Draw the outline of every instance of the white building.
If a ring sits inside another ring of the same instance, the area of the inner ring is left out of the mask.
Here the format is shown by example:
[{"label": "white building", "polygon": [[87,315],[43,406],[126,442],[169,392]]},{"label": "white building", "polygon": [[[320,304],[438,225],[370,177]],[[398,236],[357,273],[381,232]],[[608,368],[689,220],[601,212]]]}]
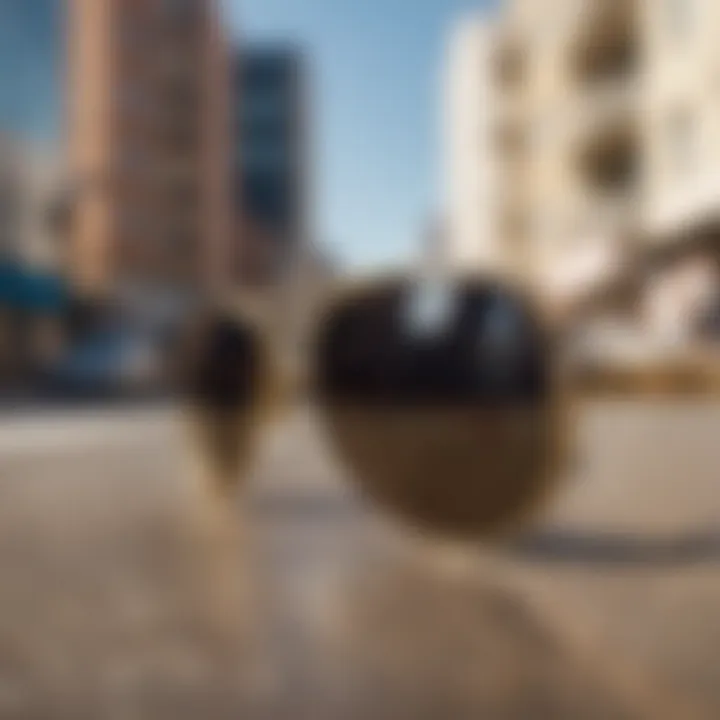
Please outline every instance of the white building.
[{"label": "white building", "polygon": [[[720,238],[720,49],[717,39],[720,11],[718,0],[507,0],[493,17],[465,21],[452,37],[446,106],[446,206],[453,253],[462,265],[471,259],[479,266],[497,267],[497,258],[502,258],[546,299],[569,301],[609,282],[631,264],[648,257],[675,251],[671,268],[659,271],[644,288],[643,317],[659,332],[677,333],[678,316],[689,318],[700,301],[698,293],[687,293],[687,277],[717,278]],[[684,255],[693,268],[682,269]]]},{"label": "white building", "polygon": [[453,35],[446,72],[446,96],[443,105],[444,116],[442,122],[445,132],[445,201],[447,209],[447,222],[444,228],[445,258],[450,265],[462,268],[478,266],[495,268],[502,263],[502,248],[496,226],[495,195],[498,188],[493,161],[492,129],[493,125],[492,50],[495,31],[490,18],[478,17],[459,23]]},{"label": "white building", "polygon": [[54,234],[50,216],[53,206],[60,194],[63,180],[62,165],[55,154],[44,146],[30,144],[8,136],[1,136],[0,141],[0,256],[38,270],[57,271],[62,267],[62,248],[58,238]]}]

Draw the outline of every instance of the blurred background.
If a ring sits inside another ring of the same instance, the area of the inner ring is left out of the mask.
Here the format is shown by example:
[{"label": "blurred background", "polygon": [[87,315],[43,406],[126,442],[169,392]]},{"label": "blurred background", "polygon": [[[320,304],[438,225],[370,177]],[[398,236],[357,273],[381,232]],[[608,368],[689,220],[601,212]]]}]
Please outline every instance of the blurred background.
[{"label": "blurred background", "polygon": [[[454,718],[716,718],[720,712],[720,492],[720,404],[715,400],[720,330],[720,5],[713,0],[225,0],[0,0],[0,569],[0,717],[5,718]],[[564,349],[596,395],[582,401],[574,428],[579,446],[563,490],[539,522],[494,550],[412,540],[357,501],[317,431],[314,413],[301,402],[268,428],[247,498],[220,510],[195,491],[191,451],[177,421],[172,374],[178,327],[207,301],[254,301],[262,308],[281,359],[302,363],[317,307],[333,286],[389,268],[494,274],[525,287],[562,336]]]},{"label": "blurred background", "polygon": [[215,2],[33,2],[3,2],[0,107],[2,198],[3,394],[28,398],[48,395],[153,394],[163,391],[163,339],[173,322],[209,299],[225,298],[245,287],[261,292],[286,286],[302,272],[310,285],[331,274],[331,263],[314,236],[313,157],[311,147],[311,69],[306,48],[294,38],[264,42],[235,38],[228,28],[232,7],[224,15]]},{"label": "blurred background", "polygon": [[711,3],[566,2],[549,22],[544,2],[422,4],[409,35],[397,38],[391,30],[410,11],[329,10],[319,1],[304,11],[289,3],[203,3],[7,1],[2,4],[2,68],[0,72],[0,163],[2,347],[0,362],[3,397],[16,399],[103,393],[163,393],[162,347],[170,325],[204,299],[252,294],[282,309],[276,334],[285,337],[336,274],[441,263],[446,269],[498,273],[531,288],[539,304],[581,343],[626,356],[666,356],[710,346],[718,330],[718,275],[715,234],[720,143],[715,107],[714,10]]}]

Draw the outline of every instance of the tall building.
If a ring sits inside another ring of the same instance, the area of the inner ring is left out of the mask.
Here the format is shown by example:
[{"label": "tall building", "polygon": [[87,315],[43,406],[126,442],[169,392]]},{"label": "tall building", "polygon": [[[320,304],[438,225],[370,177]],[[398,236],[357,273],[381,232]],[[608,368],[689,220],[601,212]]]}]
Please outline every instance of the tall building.
[{"label": "tall building", "polygon": [[58,140],[62,130],[62,83],[64,68],[63,0],[3,0],[0,4],[0,131],[37,142],[50,142]]},{"label": "tall building", "polygon": [[442,123],[445,130],[445,177],[446,181],[445,196],[448,220],[444,229],[443,255],[448,265],[462,267],[477,265],[494,269],[503,264],[505,246],[500,243],[494,206],[497,183],[492,141],[493,97],[491,54],[493,50],[494,30],[490,18],[478,18],[458,25],[449,55]]},{"label": "tall building", "polygon": [[240,269],[241,275],[248,272],[251,260],[260,256],[265,260],[264,267],[272,279],[281,275],[293,263],[298,261],[308,240],[308,183],[307,72],[304,55],[294,47],[270,45],[251,47],[236,54],[234,83],[235,97],[236,146],[234,155],[235,201],[237,216],[242,225],[253,229],[241,239]]},{"label": "tall building", "polygon": [[[720,247],[720,107],[714,100],[720,49],[713,32],[720,18],[720,5],[713,0],[508,0],[493,16],[471,21],[471,26],[484,28],[474,37],[466,25],[453,37],[452,52],[467,59],[452,65],[449,83],[469,83],[484,99],[474,147],[460,163],[448,163],[449,227],[471,228],[472,213],[482,206],[485,226],[496,228],[496,246],[507,262],[544,296],[567,298],[579,296],[595,285],[611,287],[614,279],[631,268],[656,268],[638,274],[642,288],[630,294],[628,301],[682,284],[670,279],[676,269],[685,278],[684,257],[697,269],[699,253],[707,266],[716,268]],[[449,122],[448,158],[473,135],[471,129]],[[456,241],[462,248],[473,242],[482,247],[488,242],[482,232],[471,229],[472,241],[456,230]],[[484,187],[473,187],[465,176],[492,178],[492,203]],[[627,301],[617,292],[611,299]],[[479,102],[468,95],[465,102]]]},{"label": "tall building", "polygon": [[184,297],[223,292],[230,282],[231,212],[229,61],[217,5],[214,0],[68,0],[68,112],[69,152],[75,198],[72,225],[71,268],[76,287],[91,297],[118,294],[144,298],[167,291]]}]

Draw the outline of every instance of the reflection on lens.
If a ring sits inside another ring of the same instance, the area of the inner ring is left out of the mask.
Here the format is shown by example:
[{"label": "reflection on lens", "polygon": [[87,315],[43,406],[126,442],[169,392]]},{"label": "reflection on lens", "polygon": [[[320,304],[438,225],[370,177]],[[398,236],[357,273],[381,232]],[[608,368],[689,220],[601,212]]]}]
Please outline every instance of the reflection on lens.
[{"label": "reflection on lens", "polygon": [[316,351],[315,389],[329,439],[364,491],[383,506],[425,529],[455,535],[481,535],[499,530],[535,506],[556,474],[560,434],[559,401],[543,330],[524,300],[497,284],[482,280],[463,280],[423,298],[428,288],[409,279],[391,279],[365,286],[353,294],[335,300],[321,324]]}]

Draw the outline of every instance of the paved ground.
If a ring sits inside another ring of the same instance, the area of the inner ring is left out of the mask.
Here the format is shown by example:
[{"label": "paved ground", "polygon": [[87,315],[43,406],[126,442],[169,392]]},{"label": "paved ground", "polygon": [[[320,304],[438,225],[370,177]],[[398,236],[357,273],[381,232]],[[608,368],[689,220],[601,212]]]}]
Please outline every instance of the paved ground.
[{"label": "paved ground", "polygon": [[271,430],[246,496],[230,506],[213,499],[196,480],[181,423],[167,410],[34,417],[0,425],[0,718],[179,718],[357,719],[652,718],[717,718],[720,712],[720,405],[596,404],[582,411],[575,470],[535,528],[495,549],[440,546],[408,535],[357,501],[321,442],[308,414],[300,412]]}]

